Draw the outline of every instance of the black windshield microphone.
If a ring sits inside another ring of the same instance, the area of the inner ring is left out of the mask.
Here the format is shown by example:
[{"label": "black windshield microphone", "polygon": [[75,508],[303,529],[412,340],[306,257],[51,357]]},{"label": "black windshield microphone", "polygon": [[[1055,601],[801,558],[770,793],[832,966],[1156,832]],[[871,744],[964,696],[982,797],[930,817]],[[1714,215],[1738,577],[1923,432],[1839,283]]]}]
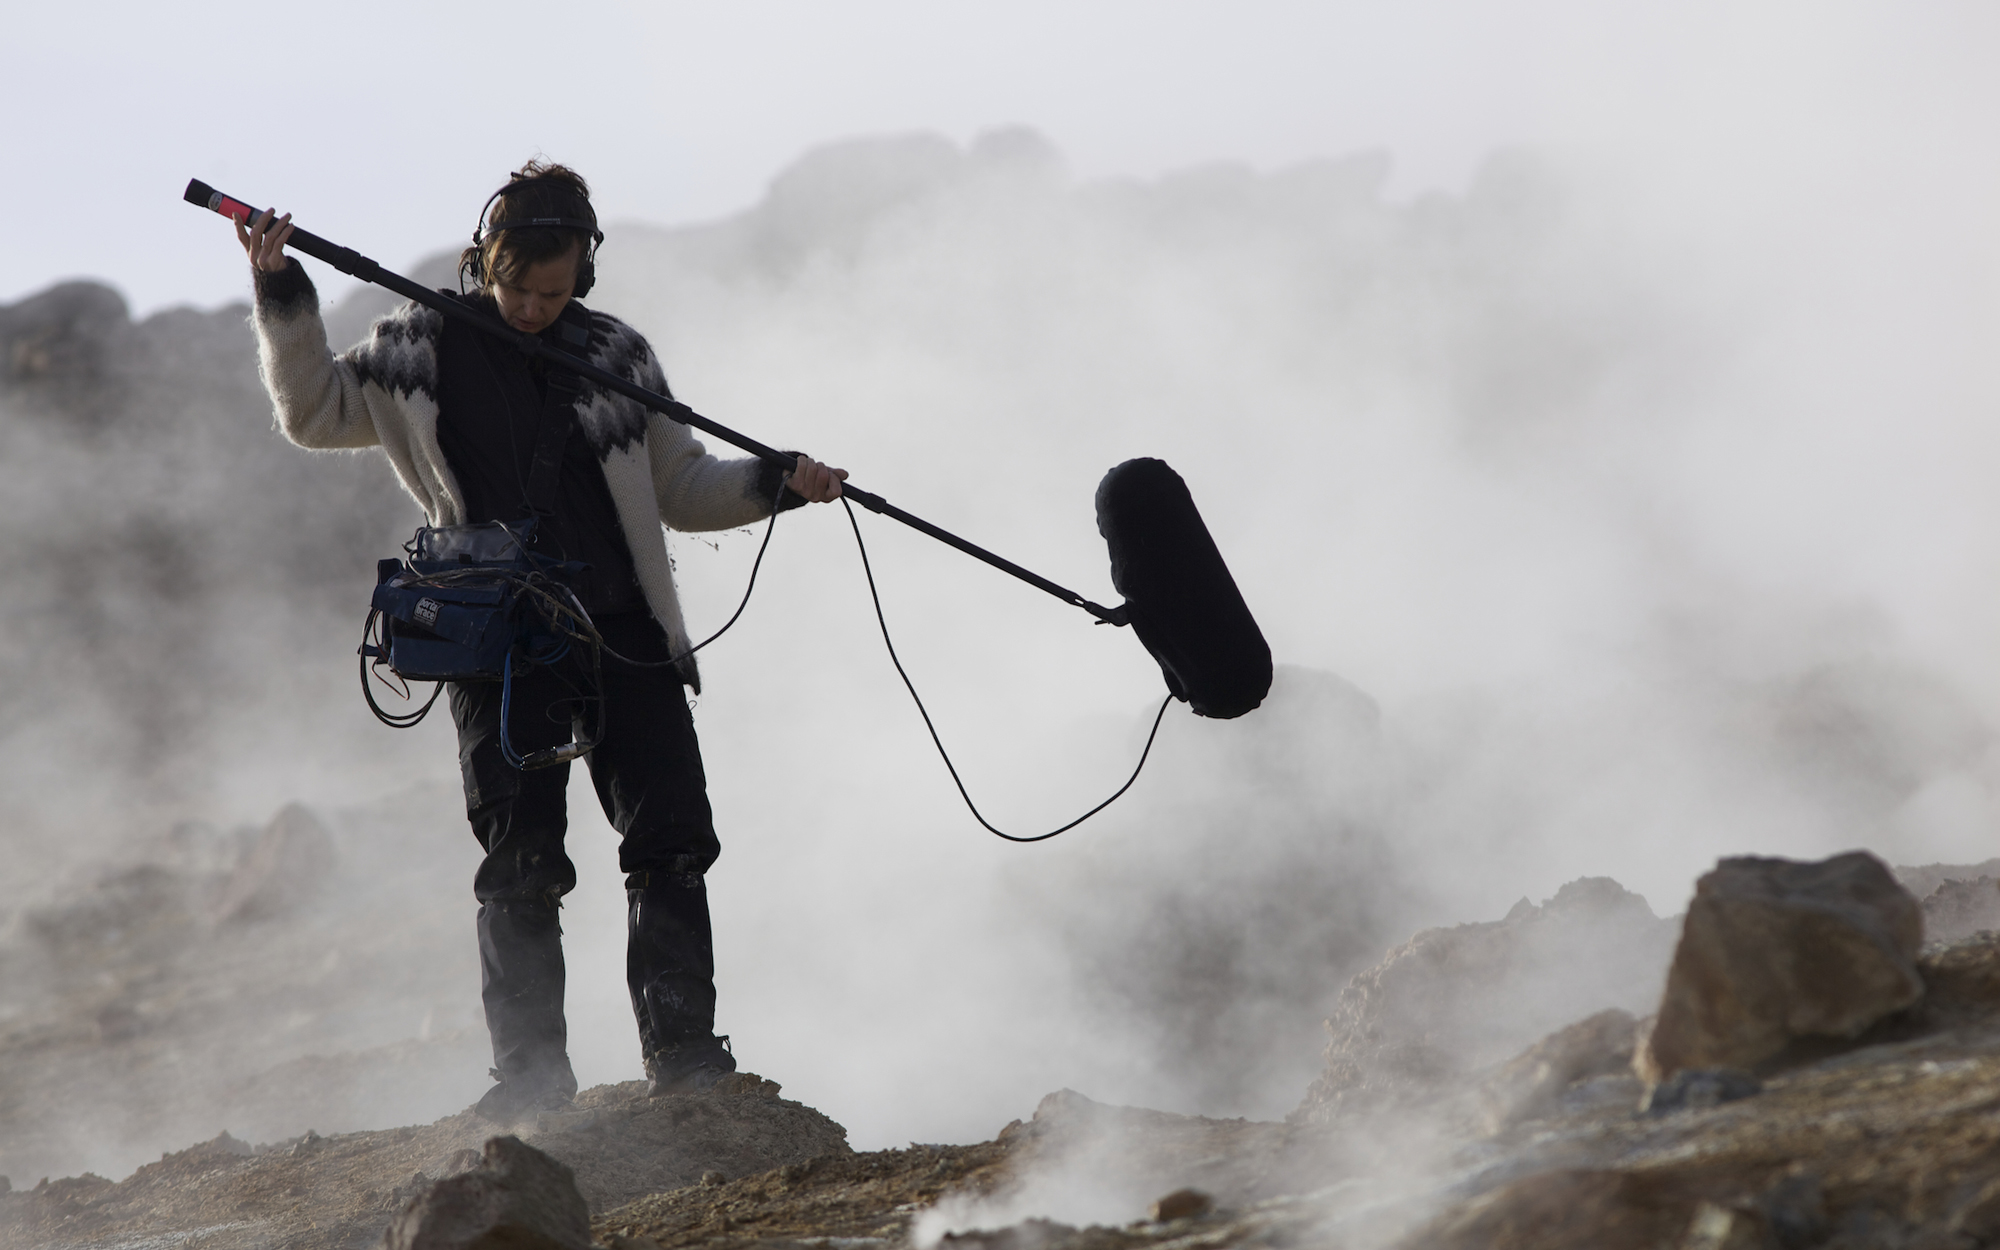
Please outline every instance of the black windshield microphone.
[{"label": "black windshield microphone", "polygon": [[1125,461],[1106,474],[1095,495],[1098,529],[1108,544],[1113,584],[1124,597],[1131,628],[1161,666],[1169,691],[1205,718],[1232,719],[1260,706],[1274,677],[1271,651],[1199,513],[1184,480],[1161,459],[1141,458]]}]

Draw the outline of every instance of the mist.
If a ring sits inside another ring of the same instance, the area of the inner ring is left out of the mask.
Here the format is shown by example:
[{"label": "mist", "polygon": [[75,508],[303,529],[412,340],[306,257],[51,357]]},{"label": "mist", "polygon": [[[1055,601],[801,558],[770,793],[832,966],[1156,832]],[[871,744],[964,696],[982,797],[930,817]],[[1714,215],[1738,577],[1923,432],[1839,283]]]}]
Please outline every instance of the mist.
[{"label": "mist", "polygon": [[[1134,791],[1099,818],[1044,846],[1001,844],[967,816],[883,650],[845,515],[825,506],[783,515],[744,621],[704,655],[698,723],[724,854],[711,876],[721,1008],[740,1061],[846,1125],[856,1147],[984,1138],[1055,1088],[1182,1112],[1277,1117],[1299,1102],[1339,985],[1419,927],[1498,917],[1581,876],[1611,876],[1668,916],[1718,854],[1818,855],[1864,846],[1893,863],[1972,862],[1994,855],[2000,595],[1995,250],[1982,229],[2000,200],[1978,94],[1893,60],[1856,95],[1825,89],[1823,61],[1748,94],[1749,72],[1628,121],[1623,141],[1495,149],[1460,187],[1399,190],[1394,152],[1367,150],[1281,164],[1204,163],[1145,178],[1086,175],[1036,130],[885,134],[819,146],[782,169],[753,207],[693,226],[609,226],[593,303],[649,334],[679,397],[718,420],[851,469],[855,482],[1102,602],[1112,596],[1090,503],[1098,477],[1126,457],[1161,456],[1183,474],[1281,664],[1269,705],[1236,722],[1202,722],[1175,704]],[[416,987],[361,981],[304,1010],[312,1023],[175,1078],[226,1099],[255,1067],[444,1036],[465,1077],[319,1103],[288,1124],[282,1096],[257,1104],[271,1135],[410,1122],[460,1109],[480,1092],[470,867],[445,718],[398,735],[367,716],[351,667],[372,568],[418,521],[378,456],[308,455],[271,433],[242,307],[129,318],[110,291],[68,288],[1,310],[7,525],[5,833],[14,888],[0,914],[9,945],[121,867],[182,857],[161,841],[182,822],[257,828],[294,800],[322,816],[341,861],[325,893],[270,933],[402,933],[396,957],[435,970]],[[1163,687],[1137,641],[891,523],[860,515],[895,643],[981,811],[1009,833],[1052,829],[1117,787],[1134,762]],[[584,882],[565,904],[573,1056],[584,1084],[637,1077],[613,840],[579,775],[569,842]],[[119,1171],[217,1131],[195,1100],[138,1133],[100,1126],[38,1156],[52,1169]],[[760,534],[674,537],[683,602],[700,633],[734,608]],[[328,313],[347,341],[387,302],[362,290]],[[43,987],[10,975],[6,1019],[34,1020]],[[1858,142],[1837,150],[1796,139],[1846,128]],[[270,942],[267,977],[307,956]],[[409,271],[445,283],[442,251]],[[217,223],[214,263],[241,266]]]}]

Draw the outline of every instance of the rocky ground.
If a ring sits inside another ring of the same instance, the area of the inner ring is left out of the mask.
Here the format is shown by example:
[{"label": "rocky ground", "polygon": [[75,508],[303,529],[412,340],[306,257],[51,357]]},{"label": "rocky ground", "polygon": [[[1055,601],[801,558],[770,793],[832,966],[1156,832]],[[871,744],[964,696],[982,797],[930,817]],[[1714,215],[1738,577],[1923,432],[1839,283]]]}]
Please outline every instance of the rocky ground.
[{"label": "rocky ground", "polygon": [[[226,1128],[253,1141],[291,1137],[310,1127],[327,1133],[440,1115],[465,1105],[482,1090],[488,1054],[478,1013],[476,961],[466,942],[458,843],[419,834],[436,807],[449,817],[454,795],[398,795],[382,805],[333,815],[287,806],[263,826],[226,829],[187,823],[132,842],[118,861],[0,918],[0,1174],[24,1183],[91,1169],[121,1173],[151,1157],[128,1144],[194,1142]],[[397,874],[373,873],[371,864],[398,862]]]},{"label": "rocky ground", "polygon": [[[638,1083],[600,1087],[516,1132],[575,1194],[575,1233],[534,1243],[601,1247],[978,1245],[1003,1250],[1108,1250],[1123,1246],[1582,1247],[1973,1247],[2000,1244],[2000,894],[1989,865],[1900,870],[1901,886],[1865,855],[1812,865],[1730,860],[1704,880],[1686,921],[1662,921],[1612,881],[1584,880],[1501,921],[1421,932],[1351,983],[1330,1015],[1326,1071],[1285,1123],[1215,1120],[1105,1105],[1063,1090],[985,1143],[852,1153],[840,1126],[754,1077],[705,1095],[647,1099]],[[147,1164],[119,1182],[86,1173],[0,1196],[0,1245],[30,1247],[366,1247],[419,1218],[451,1188],[495,1184],[494,1127],[462,1112],[424,1127],[303,1137],[254,1147],[227,1134]],[[1578,982],[1605,1001],[1630,997],[1630,987],[1559,975],[1564,965],[1650,970],[1657,1020],[1612,1006],[1574,1018]],[[308,817],[291,813],[260,834],[266,857],[314,854]],[[235,877],[206,897],[214,908],[259,892]],[[1705,1067],[1674,1066],[1673,1047],[1700,1049]],[[1828,949],[1851,952],[1844,969],[1813,964]],[[391,1245],[494,1244],[406,1238]]]},{"label": "rocky ground", "polygon": [[[0,1233],[9,1246],[95,1246],[194,1245],[209,1250],[278,1246],[317,1250],[373,1245],[392,1215],[438,1180],[474,1168],[495,1127],[466,1111],[424,1127],[326,1136],[311,1134],[289,1141],[253,1146],[226,1135],[167,1156],[118,1183],[89,1175],[49,1182],[5,1200]],[[700,1182],[702,1177],[763,1173],[784,1165],[848,1153],[843,1129],[811,1109],[781,1099],[767,1082],[727,1096],[643,1098],[643,1083],[590,1089],[569,1112],[544,1114],[537,1123],[517,1130],[519,1137],[569,1164],[587,1204],[602,1210]]]}]

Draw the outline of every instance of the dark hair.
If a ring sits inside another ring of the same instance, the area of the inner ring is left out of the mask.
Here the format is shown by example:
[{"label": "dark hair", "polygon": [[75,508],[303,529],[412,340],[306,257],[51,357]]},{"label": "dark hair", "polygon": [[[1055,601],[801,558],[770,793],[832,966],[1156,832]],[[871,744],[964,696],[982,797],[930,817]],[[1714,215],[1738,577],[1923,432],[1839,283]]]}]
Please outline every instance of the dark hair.
[{"label": "dark hair", "polygon": [[469,278],[483,288],[495,280],[513,282],[532,266],[576,251],[580,268],[592,244],[591,231],[562,227],[519,227],[493,233],[489,224],[534,217],[564,217],[595,222],[595,213],[590,204],[588,184],[580,174],[566,166],[534,158],[510,175],[510,182],[492,199],[480,223],[477,244],[463,249],[458,263],[462,289]]}]

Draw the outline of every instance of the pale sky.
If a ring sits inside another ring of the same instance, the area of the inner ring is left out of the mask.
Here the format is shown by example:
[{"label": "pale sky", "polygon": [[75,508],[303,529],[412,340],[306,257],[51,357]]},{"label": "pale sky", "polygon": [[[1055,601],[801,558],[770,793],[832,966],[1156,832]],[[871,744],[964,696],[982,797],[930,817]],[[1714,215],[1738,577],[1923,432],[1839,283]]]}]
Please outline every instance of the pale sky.
[{"label": "pale sky", "polygon": [[[1244,0],[1233,3],[849,0],[843,3],[351,3],[270,8],[100,1],[15,7],[6,20],[7,72],[0,86],[18,188],[0,210],[7,237],[35,240],[0,277],[0,300],[12,300],[68,276],[99,276],[121,287],[139,311],[240,298],[247,283],[221,225],[178,201],[188,177],[295,210],[303,224],[395,267],[464,236],[479,203],[507,170],[537,151],[579,166],[595,181],[605,218],[671,224],[722,215],[753,203],[770,177],[812,144],[869,134],[926,129],[963,141],[988,128],[1027,124],[1051,138],[1081,177],[1144,176],[1219,158],[1265,168],[1372,147],[1394,153],[1396,194],[1460,186],[1482,155],[1503,144],[1699,147],[1720,136],[1767,135],[1769,151],[1833,160],[1844,143],[1925,142],[1903,120],[1943,117],[1950,160],[1967,126],[1990,133],[1996,9],[1974,4],[1518,3]],[[1866,129],[1892,105],[1899,124],[1887,135]]]}]

